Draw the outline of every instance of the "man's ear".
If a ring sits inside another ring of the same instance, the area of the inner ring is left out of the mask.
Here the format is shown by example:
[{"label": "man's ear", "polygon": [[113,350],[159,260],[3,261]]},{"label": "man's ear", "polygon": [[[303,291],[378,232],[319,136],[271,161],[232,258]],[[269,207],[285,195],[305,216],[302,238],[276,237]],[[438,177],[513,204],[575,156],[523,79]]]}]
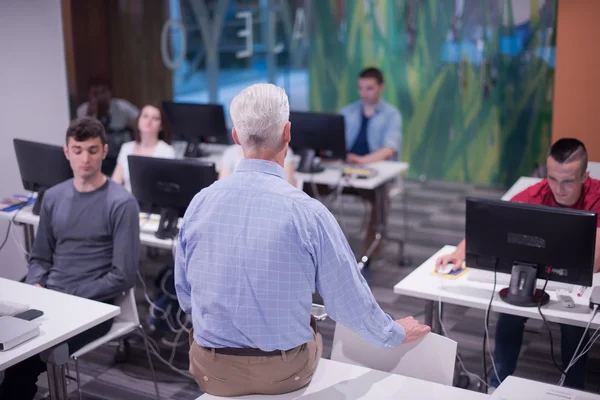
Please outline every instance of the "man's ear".
[{"label": "man's ear", "polygon": [[232,137],[234,141],[235,144],[240,145],[242,145],[241,144],[238,137],[237,132],[234,126],[232,129]]},{"label": "man's ear", "polygon": [[104,144],[103,149],[103,160],[107,157],[108,151],[108,144]]},{"label": "man's ear", "polygon": [[69,153],[68,146],[66,145],[63,146],[63,151],[65,156],[68,161],[69,159]]},{"label": "man's ear", "polygon": [[291,123],[289,120],[285,125],[283,131],[283,139],[284,143],[288,144],[290,142],[291,138]]}]

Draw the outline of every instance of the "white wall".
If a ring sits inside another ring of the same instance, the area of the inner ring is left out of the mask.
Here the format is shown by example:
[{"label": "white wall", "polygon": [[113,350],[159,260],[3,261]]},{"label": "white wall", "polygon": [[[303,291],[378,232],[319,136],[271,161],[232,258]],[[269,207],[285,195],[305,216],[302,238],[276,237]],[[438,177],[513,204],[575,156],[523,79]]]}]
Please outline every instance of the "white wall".
[{"label": "white wall", "polygon": [[[0,0],[0,74],[0,196],[24,192],[15,158],[12,140],[16,137],[56,144],[62,144],[69,121],[68,98],[60,0]],[[26,269],[25,259],[12,238],[10,238],[0,254],[0,277],[18,279],[25,275]],[[0,221],[0,244],[4,238],[8,222]],[[21,229],[12,227],[12,231],[21,241]],[[40,168],[48,168],[52,166],[40,166]]]}]

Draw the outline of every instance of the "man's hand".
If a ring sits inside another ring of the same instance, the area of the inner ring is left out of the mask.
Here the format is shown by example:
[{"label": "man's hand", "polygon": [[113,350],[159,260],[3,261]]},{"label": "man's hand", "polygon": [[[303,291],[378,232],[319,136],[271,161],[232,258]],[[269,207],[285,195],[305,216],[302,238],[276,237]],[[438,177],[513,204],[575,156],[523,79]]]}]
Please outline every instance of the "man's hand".
[{"label": "man's hand", "polygon": [[452,253],[444,256],[439,257],[436,261],[435,271],[438,271],[443,268],[450,263],[454,264],[453,270],[457,270],[461,268],[463,264],[464,260],[464,256],[459,255],[456,251]]},{"label": "man's hand", "polygon": [[423,337],[432,330],[429,326],[421,324],[411,316],[409,317],[397,320],[395,321],[399,324],[405,329],[406,335],[403,343],[411,342],[419,339]]},{"label": "man's hand", "polygon": [[34,286],[42,288],[40,287],[42,287],[39,283],[35,283],[37,284],[34,284]]},{"label": "man's hand", "polygon": [[360,156],[356,154],[352,153],[348,153],[347,155],[347,159],[346,161],[351,164],[361,164],[361,165],[366,163],[364,156]]}]

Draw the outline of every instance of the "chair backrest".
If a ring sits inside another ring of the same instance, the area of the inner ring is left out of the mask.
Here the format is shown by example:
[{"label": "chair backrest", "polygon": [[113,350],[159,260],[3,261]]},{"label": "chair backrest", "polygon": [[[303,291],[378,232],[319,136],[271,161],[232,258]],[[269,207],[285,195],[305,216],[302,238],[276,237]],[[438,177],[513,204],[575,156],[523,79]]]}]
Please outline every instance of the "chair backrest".
[{"label": "chair backrest", "polygon": [[334,334],[331,358],[333,360],[387,372],[452,386],[453,382],[457,343],[445,337],[430,333],[420,340],[401,345],[393,349],[383,348],[375,348],[349,329],[337,322]]},{"label": "chair backrest", "polygon": [[120,307],[121,311],[119,315],[115,317],[114,321],[119,321],[132,322],[139,326],[139,316],[135,299],[135,293],[134,288],[129,288],[125,293],[118,297],[115,301],[115,305]]}]

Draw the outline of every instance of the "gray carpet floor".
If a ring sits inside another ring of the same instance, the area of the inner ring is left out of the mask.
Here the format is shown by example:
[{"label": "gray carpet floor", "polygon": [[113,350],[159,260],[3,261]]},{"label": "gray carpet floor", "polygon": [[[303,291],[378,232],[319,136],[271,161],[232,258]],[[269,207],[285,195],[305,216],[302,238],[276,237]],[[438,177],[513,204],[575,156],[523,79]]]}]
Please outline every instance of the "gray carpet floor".
[{"label": "gray carpet floor", "polygon": [[[399,198],[392,201],[392,209],[389,221],[389,231],[392,236],[402,237],[406,223],[408,233],[406,251],[412,262],[408,266],[398,267],[398,245],[391,241],[386,242],[381,257],[374,260],[368,269],[367,278],[374,295],[384,310],[396,318],[414,315],[423,320],[424,301],[394,294],[392,290],[394,285],[445,244],[455,244],[464,237],[465,199],[468,195],[499,199],[505,189],[484,188],[452,183],[407,181],[406,222],[403,218],[403,205]],[[109,344],[80,359],[81,382],[85,399],[153,399],[154,391],[148,367],[148,362],[140,340],[133,336],[128,360],[123,363],[115,363],[116,344]],[[450,337],[458,342],[458,349],[467,370],[482,375],[482,340],[484,329],[484,312],[459,306],[446,305],[444,311],[444,324]],[[557,383],[561,375],[551,361],[548,334],[540,321],[528,321],[516,375],[527,378],[550,383]],[[357,198],[345,195],[343,200],[332,208],[355,249],[359,251],[369,206]],[[194,399],[202,393],[193,381],[176,373],[153,357],[158,374],[161,397],[182,400]],[[186,338],[180,338],[181,345],[172,354],[172,347],[157,339],[156,345],[165,359],[173,358],[172,365],[182,370],[187,370],[187,349]],[[600,388],[600,345],[596,345],[590,353],[588,365],[587,390],[598,392]],[[149,282],[149,296],[153,299],[156,293],[152,288],[152,278],[161,266],[169,262],[169,254],[161,254],[157,257],[144,259],[142,269]],[[334,322],[327,320],[320,323],[324,344],[324,357],[330,357]],[[559,338],[561,333],[557,324],[551,324],[556,356],[560,360]],[[140,315],[145,324],[148,313],[142,290],[138,288]],[[40,390],[38,398],[44,398],[47,385],[44,374],[39,381]],[[496,316],[492,314],[490,321],[490,331],[493,337]],[[469,389],[478,390],[474,378]],[[77,385],[72,381],[68,387],[74,391]],[[75,377],[73,364],[69,373]],[[166,339],[173,341],[173,334]]]}]

